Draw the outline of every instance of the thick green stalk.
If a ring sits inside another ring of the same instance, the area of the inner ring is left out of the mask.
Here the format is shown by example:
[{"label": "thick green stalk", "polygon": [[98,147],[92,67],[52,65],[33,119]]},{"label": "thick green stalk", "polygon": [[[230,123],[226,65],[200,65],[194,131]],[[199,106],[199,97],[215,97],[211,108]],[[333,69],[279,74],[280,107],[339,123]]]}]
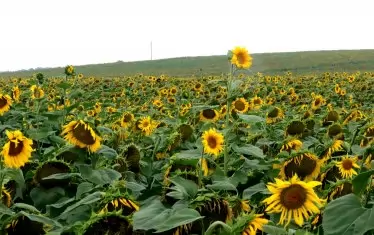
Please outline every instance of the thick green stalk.
[{"label": "thick green stalk", "polygon": [[234,66],[230,65],[230,71],[226,84],[227,97],[226,108],[226,113],[225,128],[227,128],[227,130],[225,136],[224,158],[224,170],[225,176],[227,176],[228,168],[228,160],[229,158],[228,153],[228,149],[229,147],[227,141],[230,131],[229,126],[230,108],[230,100],[229,100],[231,96],[231,84],[233,73],[232,75],[233,67]]}]

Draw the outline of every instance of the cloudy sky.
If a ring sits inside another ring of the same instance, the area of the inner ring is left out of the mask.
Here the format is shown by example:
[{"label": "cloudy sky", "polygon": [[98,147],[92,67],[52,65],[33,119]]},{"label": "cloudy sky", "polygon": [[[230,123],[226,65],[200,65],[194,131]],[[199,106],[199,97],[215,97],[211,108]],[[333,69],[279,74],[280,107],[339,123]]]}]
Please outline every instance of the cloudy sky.
[{"label": "cloudy sky", "polygon": [[45,67],[112,62],[119,60],[133,61],[150,59],[150,42],[153,41],[153,59],[174,57],[224,54],[234,46],[239,45],[247,47],[251,53],[293,51],[351,49],[374,49],[374,36],[373,29],[374,15],[371,11],[374,4],[369,0],[302,0],[166,0],[32,0],[0,0],[0,71]]}]

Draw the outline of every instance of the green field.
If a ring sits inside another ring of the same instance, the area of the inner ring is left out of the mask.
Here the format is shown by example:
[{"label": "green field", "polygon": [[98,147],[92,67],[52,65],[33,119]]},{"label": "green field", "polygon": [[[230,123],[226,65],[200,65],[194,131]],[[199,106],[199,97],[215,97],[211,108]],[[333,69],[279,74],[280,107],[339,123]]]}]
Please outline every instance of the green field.
[{"label": "green field", "polygon": [[[349,72],[359,70],[374,71],[374,50],[344,50],[340,51],[326,51],[304,52],[271,53],[253,54],[253,63],[252,72],[261,72],[265,74],[278,74],[286,71],[290,71],[297,74],[303,74],[330,71],[345,71]],[[119,62],[111,63],[76,66],[76,71],[87,76],[125,76],[132,75],[139,73],[156,75],[161,74],[167,74],[171,76],[186,77],[197,75],[219,75],[227,72],[228,63],[225,55],[219,56],[208,56],[175,58],[149,61],[129,62]],[[63,67],[57,68],[49,68],[24,70],[15,72],[1,72],[0,77],[23,77],[32,76],[34,73],[41,72],[47,76],[59,76],[63,74]]]}]

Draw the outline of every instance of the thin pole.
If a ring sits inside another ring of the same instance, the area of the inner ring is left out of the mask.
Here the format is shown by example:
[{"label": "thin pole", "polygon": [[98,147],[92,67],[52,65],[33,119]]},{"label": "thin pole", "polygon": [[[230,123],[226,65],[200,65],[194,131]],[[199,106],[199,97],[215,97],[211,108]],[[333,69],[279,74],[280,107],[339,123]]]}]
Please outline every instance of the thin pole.
[{"label": "thin pole", "polygon": [[151,61],[153,59],[153,55],[152,46],[152,40],[150,44],[151,54]]}]

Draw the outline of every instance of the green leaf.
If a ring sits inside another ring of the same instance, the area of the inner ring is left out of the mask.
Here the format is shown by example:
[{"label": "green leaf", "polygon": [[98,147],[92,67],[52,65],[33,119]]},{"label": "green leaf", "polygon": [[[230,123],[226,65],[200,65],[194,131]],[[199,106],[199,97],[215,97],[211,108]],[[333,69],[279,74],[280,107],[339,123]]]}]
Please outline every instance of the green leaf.
[{"label": "green leaf", "polygon": [[34,204],[37,208],[41,208],[45,206],[46,205],[52,204],[56,202],[62,197],[65,195],[65,190],[59,187],[55,187],[50,189],[45,189],[40,187],[36,187],[31,190],[30,195],[31,199],[33,200]]},{"label": "green leaf", "polygon": [[203,218],[196,210],[187,208],[183,208],[185,209],[171,210],[170,212],[167,219],[165,220],[155,228],[157,230],[156,233],[159,233],[167,231],[180,226],[183,225],[191,223],[195,221]]},{"label": "green leaf", "polygon": [[243,191],[243,199],[249,199],[254,195],[258,193],[267,193],[267,189],[265,184],[262,182],[248,188]]},{"label": "green leaf", "polygon": [[30,214],[23,211],[19,212],[20,215],[23,215],[27,217],[31,220],[37,222],[47,225],[52,225],[58,227],[62,227],[62,225],[56,221],[42,215],[40,215]]},{"label": "green leaf", "polygon": [[369,180],[374,173],[374,170],[371,170],[358,174],[352,181],[354,195],[355,194],[359,196],[363,193],[366,188],[367,184],[368,184]]},{"label": "green leaf", "polygon": [[57,83],[57,87],[58,87],[65,90],[71,87],[71,84],[67,82],[62,82],[58,84]]},{"label": "green leaf", "polygon": [[51,131],[48,129],[30,129],[32,130],[28,130],[27,133],[28,137],[34,140],[38,141],[46,138],[47,137],[55,134],[55,131]]},{"label": "green leaf", "polygon": [[78,173],[56,173],[58,174],[54,174],[43,178],[43,180],[52,179],[59,179],[57,180],[65,179],[69,179],[73,177],[78,176],[80,177],[81,175]]},{"label": "green leaf", "polygon": [[198,185],[194,182],[190,180],[188,180],[178,176],[174,177],[169,180],[175,185],[178,190],[179,191],[188,198],[194,198],[196,195],[198,191]]},{"label": "green leaf", "polygon": [[77,199],[81,198],[82,195],[89,192],[93,189],[93,184],[88,182],[84,182],[80,184],[79,184],[77,188],[76,197]]},{"label": "green leaf", "polygon": [[176,158],[183,159],[197,159],[201,158],[202,154],[202,152],[198,149],[191,149],[193,150],[188,150],[182,151],[176,154]]},{"label": "green leaf", "polygon": [[263,231],[270,235],[286,235],[288,234],[286,230],[283,228],[278,227],[270,225],[264,225],[263,227]]},{"label": "green leaf", "polygon": [[254,115],[238,114],[239,118],[245,122],[245,123],[252,124],[263,122],[265,122],[265,119],[259,116]]},{"label": "green leaf", "polygon": [[16,186],[17,186],[16,190],[16,194],[15,197],[23,198],[23,191],[25,188],[25,181],[23,173],[21,169],[7,168],[5,170],[5,175],[16,182]]},{"label": "green leaf", "polygon": [[237,191],[236,186],[232,184],[232,183],[227,180],[223,181],[217,181],[213,182],[213,184],[205,186],[208,188],[214,190],[218,190],[233,191]]},{"label": "green leaf", "polygon": [[113,134],[113,130],[107,127],[102,126],[98,126],[100,127],[97,127],[97,130],[102,134]]},{"label": "green leaf", "polygon": [[62,219],[66,219],[69,215],[71,211],[83,205],[90,205],[102,199],[102,195],[103,197],[105,194],[101,192],[95,192],[92,194],[90,194],[76,203],[66,208],[66,210],[58,217]]},{"label": "green leaf", "polygon": [[265,157],[264,153],[263,155],[263,150],[258,147],[255,146],[250,144],[246,144],[246,145],[239,147],[236,145],[234,145],[232,146],[234,151],[238,153],[249,155],[254,157],[264,159]]},{"label": "green leaf", "polygon": [[360,201],[360,198],[353,194],[349,194],[332,201],[328,204],[324,212],[322,224],[324,231],[324,235],[364,235],[368,231],[374,229],[374,212],[372,208],[370,209],[363,208]]},{"label": "green leaf", "polygon": [[154,228],[163,222],[167,218],[168,212],[166,208],[164,206],[158,199],[154,199],[149,202],[151,204],[141,206],[139,211],[138,211],[133,214],[133,222],[134,230],[149,230]]},{"label": "green leaf", "polygon": [[16,203],[11,207],[15,208],[24,209],[22,210],[27,210],[34,213],[40,213],[40,211],[33,206],[28,204],[22,203]]},{"label": "green leaf", "polygon": [[89,181],[97,185],[101,185],[110,184],[114,181],[120,179],[122,175],[118,172],[112,169],[108,169],[106,168],[102,169],[94,170],[88,165],[80,165],[79,168],[82,177],[88,181]]},{"label": "green leaf", "polygon": [[105,145],[102,145],[100,149],[97,153],[103,156],[108,158],[109,159],[113,159],[117,157],[118,155],[118,153],[113,149]]}]

